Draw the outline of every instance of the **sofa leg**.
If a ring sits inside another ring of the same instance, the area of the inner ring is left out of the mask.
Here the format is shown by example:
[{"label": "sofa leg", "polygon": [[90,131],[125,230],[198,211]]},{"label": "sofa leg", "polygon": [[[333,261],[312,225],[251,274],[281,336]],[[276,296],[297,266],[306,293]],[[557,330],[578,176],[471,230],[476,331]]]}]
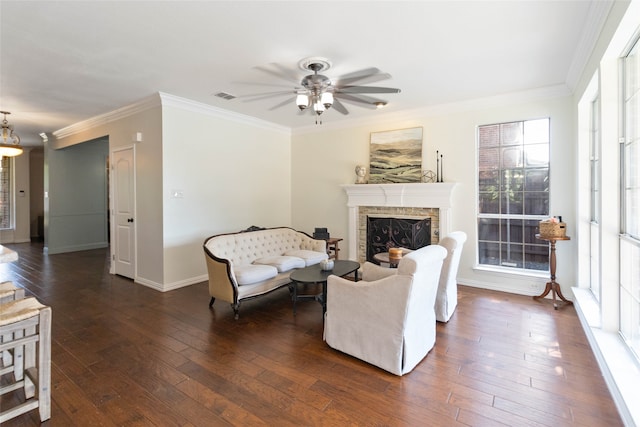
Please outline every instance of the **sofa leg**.
[{"label": "sofa leg", "polygon": [[240,303],[235,303],[237,304],[231,304],[232,307],[234,311],[234,319],[237,320],[239,319],[239,309]]},{"label": "sofa leg", "polygon": [[212,297],[210,300],[209,304],[209,308],[211,308],[213,305],[215,301],[215,297]]}]

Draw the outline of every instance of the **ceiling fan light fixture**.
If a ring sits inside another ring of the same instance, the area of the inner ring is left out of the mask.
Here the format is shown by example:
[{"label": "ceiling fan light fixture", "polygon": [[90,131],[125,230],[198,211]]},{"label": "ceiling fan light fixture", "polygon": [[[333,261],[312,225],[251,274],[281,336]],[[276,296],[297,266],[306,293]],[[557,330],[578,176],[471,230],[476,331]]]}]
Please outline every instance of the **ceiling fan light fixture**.
[{"label": "ceiling fan light fixture", "polygon": [[296,98],[296,103],[298,107],[301,111],[305,109],[309,106],[309,98],[307,95],[303,94],[298,94]]},{"label": "ceiling fan light fixture", "polygon": [[373,104],[375,105],[377,109],[381,109],[385,107],[387,104],[387,102],[383,101],[378,101]]},{"label": "ceiling fan light fixture", "polygon": [[320,99],[319,99],[314,102],[314,111],[315,111],[317,115],[321,115],[325,110],[325,106],[323,104]]},{"label": "ceiling fan light fixture", "polygon": [[328,109],[332,106],[334,101],[333,94],[330,92],[323,92],[321,96],[320,101],[326,109]]}]

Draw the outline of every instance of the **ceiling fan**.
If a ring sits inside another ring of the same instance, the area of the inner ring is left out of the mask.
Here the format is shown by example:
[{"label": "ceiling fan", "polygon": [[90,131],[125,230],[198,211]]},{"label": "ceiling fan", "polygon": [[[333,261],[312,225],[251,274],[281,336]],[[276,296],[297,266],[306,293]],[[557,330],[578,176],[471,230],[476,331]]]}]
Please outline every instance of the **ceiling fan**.
[{"label": "ceiling fan", "polygon": [[[248,95],[249,101],[290,94],[291,97],[269,109],[276,109],[295,102],[300,112],[310,111],[318,117],[325,111],[331,108],[345,115],[350,113],[343,103],[349,103],[368,108],[381,108],[388,104],[386,100],[366,95],[365,94],[399,93],[400,89],[395,88],[357,85],[356,83],[370,83],[391,78],[389,74],[383,73],[378,69],[373,67],[346,74],[333,80],[321,73],[327,71],[332,65],[326,58],[316,57],[302,59],[298,65],[301,70],[313,73],[305,75],[294,89],[285,91],[262,94]],[[295,78],[294,74],[289,70],[277,65],[279,72],[265,67],[255,67],[261,71],[289,81]]]}]

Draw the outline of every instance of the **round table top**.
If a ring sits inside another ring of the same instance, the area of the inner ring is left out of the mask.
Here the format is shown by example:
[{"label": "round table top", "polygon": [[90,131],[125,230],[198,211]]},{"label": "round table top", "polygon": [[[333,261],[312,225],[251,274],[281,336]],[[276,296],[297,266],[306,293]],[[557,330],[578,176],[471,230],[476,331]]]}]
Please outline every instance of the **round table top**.
[{"label": "round table top", "polygon": [[[381,262],[384,263],[388,263],[392,265],[397,265],[402,258],[403,257],[395,258],[391,258],[388,252],[382,252],[373,255],[374,260],[379,263]],[[402,254],[403,256],[413,251],[409,249],[402,248]]]},{"label": "round table top", "polygon": [[303,268],[293,271],[290,275],[291,280],[302,283],[319,283],[327,281],[327,277],[331,275],[344,276],[353,272],[359,269],[361,265],[357,262],[348,260],[334,260],[334,269],[326,271],[321,269],[320,264],[316,264],[308,267]]}]

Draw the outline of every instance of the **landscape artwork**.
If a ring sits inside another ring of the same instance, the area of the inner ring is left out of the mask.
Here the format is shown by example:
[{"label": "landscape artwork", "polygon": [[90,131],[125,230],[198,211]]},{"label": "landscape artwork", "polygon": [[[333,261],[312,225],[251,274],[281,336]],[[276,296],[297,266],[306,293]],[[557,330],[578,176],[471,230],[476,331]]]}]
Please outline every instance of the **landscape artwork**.
[{"label": "landscape artwork", "polygon": [[412,128],[371,133],[369,183],[404,183],[421,182],[422,170],[422,141],[423,127]]}]

